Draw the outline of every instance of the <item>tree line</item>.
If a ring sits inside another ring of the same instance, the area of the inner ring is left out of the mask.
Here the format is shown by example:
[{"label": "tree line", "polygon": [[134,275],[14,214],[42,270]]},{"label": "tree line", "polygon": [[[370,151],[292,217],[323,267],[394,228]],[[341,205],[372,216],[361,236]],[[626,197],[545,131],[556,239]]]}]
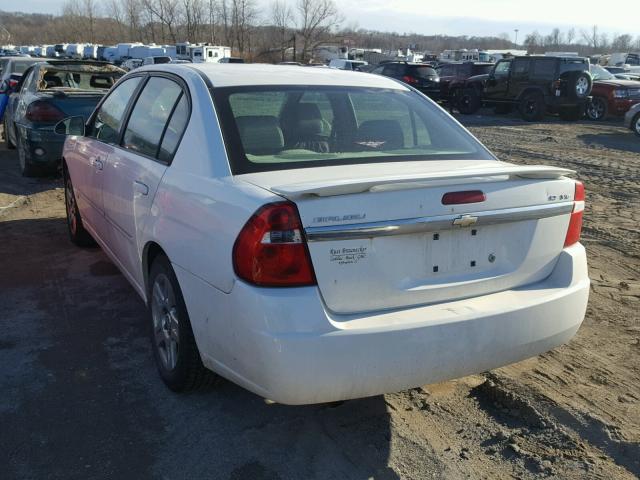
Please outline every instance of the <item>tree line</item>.
[{"label": "tree line", "polygon": [[344,25],[345,19],[334,0],[274,0],[270,5],[260,8],[256,0],[66,0],[59,15],[0,12],[0,43],[11,43],[19,45],[71,42],[85,42],[103,44],[139,41],[144,43],[173,44],[184,41],[229,45],[235,53],[253,61],[276,61],[285,59],[285,51],[293,49],[297,53],[296,60],[305,61],[311,59],[314,48],[324,42],[352,47],[377,48],[390,51],[410,47],[416,50],[438,53],[442,50],[464,48],[495,49],[523,48],[534,54],[549,51],[574,51],[585,54],[640,50],[640,37],[634,38],[628,34],[610,36],[595,26],[587,30],[571,29],[565,32],[557,28],[547,35],[542,35],[535,31],[525,36],[521,45],[514,44],[507,33],[494,36],[456,36],[387,32],[359,28],[355,25]]}]

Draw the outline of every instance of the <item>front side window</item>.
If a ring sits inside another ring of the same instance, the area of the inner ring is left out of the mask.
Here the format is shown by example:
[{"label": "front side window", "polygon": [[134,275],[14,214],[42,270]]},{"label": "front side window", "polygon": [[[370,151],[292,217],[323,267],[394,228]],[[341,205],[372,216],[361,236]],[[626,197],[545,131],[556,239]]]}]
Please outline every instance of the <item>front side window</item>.
[{"label": "front side window", "polygon": [[487,150],[444,112],[414,92],[397,89],[309,86],[272,86],[266,87],[235,87],[215,88],[212,93],[221,123],[233,174],[307,167],[400,161],[461,159],[494,159]]},{"label": "front side window", "polygon": [[590,72],[592,76],[593,80],[612,80],[616,77],[608,71],[602,67],[598,65],[590,65]]},{"label": "front side window", "polygon": [[152,77],[145,85],[136,102],[130,116],[123,138],[122,146],[141,154],[152,157],[156,157],[163,133],[176,103],[182,92],[181,87],[175,82],[166,78],[158,77]]},{"label": "front side window", "polygon": [[494,75],[497,77],[501,77],[508,76],[511,65],[511,61],[501,61],[497,63],[494,71]]},{"label": "front side window", "polygon": [[89,130],[89,136],[93,137],[105,143],[114,144],[118,142],[120,129],[125,111],[128,104],[137,87],[142,79],[142,77],[133,77],[126,80],[115,88],[112,93],[108,96],[99,108],[95,115],[93,123]]}]

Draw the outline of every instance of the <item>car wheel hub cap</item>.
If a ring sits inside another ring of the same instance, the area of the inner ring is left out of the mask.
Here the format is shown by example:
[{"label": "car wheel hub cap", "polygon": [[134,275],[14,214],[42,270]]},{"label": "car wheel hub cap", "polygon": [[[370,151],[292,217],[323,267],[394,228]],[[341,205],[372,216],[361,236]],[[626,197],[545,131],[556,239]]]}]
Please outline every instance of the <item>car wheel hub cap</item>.
[{"label": "car wheel hub cap", "polygon": [[176,367],[178,355],[179,341],[179,322],[177,310],[175,303],[175,295],[168,277],[164,274],[159,274],[156,278],[152,290],[151,306],[155,346],[163,366],[166,370],[171,371]]},{"label": "car wheel hub cap", "polygon": [[576,90],[579,95],[583,95],[586,94],[588,87],[588,83],[586,79],[584,78],[580,78],[576,85]]}]

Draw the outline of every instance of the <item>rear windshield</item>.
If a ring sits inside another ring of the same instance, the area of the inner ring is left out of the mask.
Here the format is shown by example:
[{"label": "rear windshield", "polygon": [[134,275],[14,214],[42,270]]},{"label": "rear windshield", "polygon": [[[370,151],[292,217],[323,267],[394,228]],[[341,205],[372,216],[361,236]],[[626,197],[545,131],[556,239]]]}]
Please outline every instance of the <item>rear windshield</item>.
[{"label": "rear windshield", "polygon": [[88,70],[75,70],[68,68],[61,69],[51,68],[40,70],[40,79],[38,83],[38,90],[92,91],[105,91],[111,88],[124,73],[124,72],[108,70],[104,71],[98,69]]},{"label": "rear windshield", "polygon": [[425,160],[466,159],[488,160],[494,158],[484,147],[442,110],[415,92],[401,90],[348,87],[270,86],[266,87],[230,87],[213,89],[212,93],[224,135],[233,174],[322,166]]},{"label": "rear windshield", "polygon": [[428,78],[432,77],[437,76],[437,73],[435,69],[431,67],[427,66],[419,66],[415,67],[411,67],[411,70],[416,78]]},{"label": "rear windshield", "polygon": [[21,74],[25,72],[32,64],[36,63],[36,61],[12,61],[14,62],[10,62],[10,65],[9,69],[11,73],[17,73]]}]

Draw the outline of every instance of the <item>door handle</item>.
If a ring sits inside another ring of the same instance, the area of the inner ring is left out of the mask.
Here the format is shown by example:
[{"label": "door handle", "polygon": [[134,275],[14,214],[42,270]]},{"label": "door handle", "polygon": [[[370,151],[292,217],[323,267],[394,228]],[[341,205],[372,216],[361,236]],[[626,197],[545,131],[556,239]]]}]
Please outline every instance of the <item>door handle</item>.
[{"label": "door handle", "polygon": [[136,180],[135,182],[134,180],[134,185],[135,191],[141,194],[142,195],[148,195],[149,189],[147,185],[141,182]]},{"label": "door handle", "polygon": [[103,170],[103,165],[104,167],[103,161],[99,158],[95,158],[92,162],[93,166],[98,170]]}]

